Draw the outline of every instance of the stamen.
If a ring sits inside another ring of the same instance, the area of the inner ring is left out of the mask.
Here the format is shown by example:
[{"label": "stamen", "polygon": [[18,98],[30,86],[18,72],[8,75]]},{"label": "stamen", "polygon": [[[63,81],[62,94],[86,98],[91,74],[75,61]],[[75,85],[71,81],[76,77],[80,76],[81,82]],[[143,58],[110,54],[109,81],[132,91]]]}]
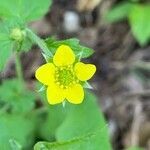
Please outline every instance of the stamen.
[{"label": "stamen", "polygon": [[75,85],[78,81],[73,69],[73,66],[71,65],[67,65],[69,66],[61,67],[57,67],[56,71],[55,72],[55,78],[56,84],[60,86],[60,88],[66,89],[73,85],[74,83]]}]

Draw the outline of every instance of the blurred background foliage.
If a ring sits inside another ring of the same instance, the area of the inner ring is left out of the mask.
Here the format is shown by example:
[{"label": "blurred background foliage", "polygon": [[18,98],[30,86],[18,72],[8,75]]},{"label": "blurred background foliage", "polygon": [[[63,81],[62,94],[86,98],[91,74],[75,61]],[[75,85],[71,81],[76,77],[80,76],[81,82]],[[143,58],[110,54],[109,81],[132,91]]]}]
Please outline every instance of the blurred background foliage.
[{"label": "blurred background foliage", "polygon": [[[1,20],[0,25],[0,80],[0,149],[5,150],[11,150],[32,149],[39,150],[43,149],[48,150],[69,150],[71,149],[76,150],[80,149],[85,150],[108,150],[112,149],[117,150],[137,150],[150,150],[150,101],[150,44],[150,5],[149,0],[52,0],[54,1],[46,0],[33,0],[29,1],[21,0],[0,0],[0,16]],[[94,92],[97,96],[97,98],[87,90],[86,97],[83,104],[76,106],[66,103],[65,108],[62,105],[50,106],[45,98],[44,88],[35,81],[34,73],[37,67],[45,62],[40,52],[39,48],[35,45],[36,37],[29,38],[30,36],[28,31],[26,36],[23,40],[21,47],[21,60],[25,82],[24,88],[16,78],[15,63],[15,58],[14,54],[20,43],[9,37],[14,27],[20,28],[22,31],[27,27],[31,28],[35,32],[44,39],[48,47],[54,53],[57,46],[64,43],[72,47],[77,55],[80,48],[85,52],[83,56],[85,61],[94,63],[97,67],[97,72],[95,78],[90,82]],[[94,54],[91,58],[86,58],[93,53],[92,49],[94,49]],[[111,140],[111,146],[109,142],[109,137]],[[79,39],[82,44],[82,47],[79,43]],[[52,37],[48,38],[50,34]],[[39,88],[41,92],[38,92]]]},{"label": "blurred background foliage", "polygon": [[150,9],[150,5],[146,3],[140,4],[142,3],[135,3],[141,1],[136,1],[132,0],[134,1],[125,1],[121,2],[113,7],[106,16],[106,19],[111,23],[117,22],[123,20],[128,20],[131,30],[134,36],[141,46],[143,46],[147,44],[149,42],[150,38],[150,24],[149,19]]}]

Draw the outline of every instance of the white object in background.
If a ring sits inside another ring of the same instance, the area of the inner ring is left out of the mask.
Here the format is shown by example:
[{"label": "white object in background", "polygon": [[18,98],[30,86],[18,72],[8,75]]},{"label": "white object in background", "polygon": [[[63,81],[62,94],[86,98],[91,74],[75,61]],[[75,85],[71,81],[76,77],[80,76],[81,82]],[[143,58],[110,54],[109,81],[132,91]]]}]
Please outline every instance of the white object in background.
[{"label": "white object in background", "polygon": [[79,17],[77,13],[72,11],[69,11],[65,12],[64,16],[64,20],[63,24],[65,31],[69,33],[73,33],[79,31],[80,27],[79,22]]}]

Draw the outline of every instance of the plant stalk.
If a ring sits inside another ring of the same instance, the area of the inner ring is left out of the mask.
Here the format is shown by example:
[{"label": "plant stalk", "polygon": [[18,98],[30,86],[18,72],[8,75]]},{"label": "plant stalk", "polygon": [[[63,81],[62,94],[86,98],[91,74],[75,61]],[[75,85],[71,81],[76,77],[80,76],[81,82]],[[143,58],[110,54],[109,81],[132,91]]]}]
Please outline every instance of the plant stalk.
[{"label": "plant stalk", "polygon": [[42,50],[42,52],[50,57],[53,57],[53,55],[49,49],[48,48],[44,41],[45,40],[43,40],[38,36],[31,30],[28,28],[26,28],[26,30],[28,34],[32,41],[33,40]]},{"label": "plant stalk", "polygon": [[16,62],[16,71],[18,79],[22,86],[23,87],[24,86],[24,82],[22,69],[20,57],[20,54],[17,50],[15,54],[16,58],[15,60],[16,60],[15,64]]}]

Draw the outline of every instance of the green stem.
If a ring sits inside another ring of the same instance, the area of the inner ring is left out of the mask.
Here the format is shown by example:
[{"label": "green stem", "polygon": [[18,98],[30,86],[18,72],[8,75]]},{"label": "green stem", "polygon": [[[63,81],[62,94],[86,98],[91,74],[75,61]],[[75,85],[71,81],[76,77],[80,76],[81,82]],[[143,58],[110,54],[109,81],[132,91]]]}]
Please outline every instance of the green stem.
[{"label": "green stem", "polygon": [[15,58],[16,62],[16,71],[20,84],[21,82],[22,88],[24,85],[24,81],[23,76],[21,63],[20,58],[20,54],[17,50],[15,54],[16,56],[16,60]]},{"label": "green stem", "polygon": [[54,56],[53,55],[49,49],[48,48],[44,41],[45,40],[43,40],[39,37],[31,30],[28,28],[26,28],[26,30],[28,34],[31,39],[32,40],[42,49],[43,53],[49,56],[50,57]]}]

